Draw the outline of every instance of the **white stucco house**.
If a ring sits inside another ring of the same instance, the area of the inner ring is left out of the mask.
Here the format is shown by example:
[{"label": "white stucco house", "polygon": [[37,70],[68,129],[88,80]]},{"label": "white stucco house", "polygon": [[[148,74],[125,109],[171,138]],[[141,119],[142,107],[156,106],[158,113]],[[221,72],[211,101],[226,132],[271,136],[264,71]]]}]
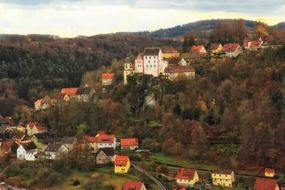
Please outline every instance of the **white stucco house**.
[{"label": "white stucco house", "polygon": [[19,145],[17,151],[17,159],[22,160],[31,161],[35,161],[36,159],[36,155],[38,152],[38,150],[36,146],[33,142],[28,142],[30,143],[24,143]]}]

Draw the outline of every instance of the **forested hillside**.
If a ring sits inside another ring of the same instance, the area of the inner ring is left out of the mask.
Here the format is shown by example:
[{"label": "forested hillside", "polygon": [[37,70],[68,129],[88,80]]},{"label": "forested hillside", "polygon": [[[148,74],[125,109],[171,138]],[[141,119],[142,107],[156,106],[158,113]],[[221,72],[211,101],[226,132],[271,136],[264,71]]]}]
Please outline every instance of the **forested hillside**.
[{"label": "forested hillside", "polygon": [[167,40],[156,39],[123,34],[115,34],[113,35],[102,35],[90,37],[81,37],[70,39],[63,39],[50,36],[33,35],[25,36],[14,35],[2,36],[0,43],[0,92],[0,96],[7,97],[7,89],[1,87],[8,83],[12,84],[10,90],[13,91],[13,98],[18,97],[22,98],[26,100],[32,101],[53,89],[65,87],[79,86],[82,75],[87,71],[96,69],[102,66],[109,66],[114,59],[121,59],[127,56],[133,55],[140,51],[147,46],[173,45],[179,47],[179,43]]},{"label": "forested hillside", "polygon": [[[285,102],[284,96],[285,90],[284,86],[285,74],[285,49],[267,49],[260,52],[254,52],[246,53],[237,59],[208,61],[203,59],[192,64],[196,71],[196,79],[192,80],[181,78],[175,81],[170,81],[163,78],[153,78],[149,76],[135,76],[130,78],[127,86],[122,85],[122,80],[117,80],[113,86],[107,89],[107,95],[98,91],[97,96],[102,100],[94,103],[85,103],[75,102],[61,104],[43,112],[32,115],[35,119],[44,122],[54,132],[56,136],[71,135],[95,134],[98,130],[106,130],[114,132],[119,136],[131,135],[141,139],[142,147],[147,148],[154,152],[160,152],[180,158],[209,163],[217,164],[224,168],[245,169],[249,166],[284,168],[285,164],[284,159],[285,112],[284,108]],[[147,105],[146,96],[153,96],[156,102],[155,106]],[[117,74],[122,72],[113,65],[113,71]],[[85,126],[83,133],[79,127],[83,122]],[[119,63],[113,63],[117,65],[123,64],[124,60]]]}]

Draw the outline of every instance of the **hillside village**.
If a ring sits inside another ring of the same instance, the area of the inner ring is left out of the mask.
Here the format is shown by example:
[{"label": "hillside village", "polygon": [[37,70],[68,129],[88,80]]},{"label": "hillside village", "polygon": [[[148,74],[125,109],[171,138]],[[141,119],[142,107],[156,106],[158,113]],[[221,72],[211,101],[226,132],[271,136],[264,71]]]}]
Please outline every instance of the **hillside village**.
[{"label": "hillside village", "polygon": [[[136,136],[132,136],[122,137],[122,134],[117,134],[113,131],[100,130],[95,134],[79,133],[75,136],[64,136],[60,138],[54,135],[52,130],[39,121],[25,121],[17,123],[12,117],[4,116],[0,116],[1,156],[14,160],[18,160],[22,162],[36,162],[47,163],[68,158],[72,160],[77,160],[90,161],[102,168],[112,166],[112,172],[121,176],[127,175],[133,167],[140,175],[148,177],[153,174],[147,174],[136,168],[145,156],[151,158],[151,151],[140,144],[143,140]],[[112,89],[116,79],[121,78],[121,83],[128,86],[132,77],[149,76],[156,78],[162,78],[169,81],[175,81],[181,78],[187,81],[195,80],[196,76],[196,72],[193,65],[198,60],[203,60],[211,62],[211,60],[219,60],[225,62],[230,59],[236,59],[244,54],[252,51],[256,53],[268,48],[276,48],[265,39],[260,37],[253,39],[245,38],[243,44],[233,43],[222,44],[220,43],[213,43],[207,49],[202,45],[192,45],[187,53],[181,53],[172,46],[152,47],[145,47],[143,52],[141,52],[132,60],[125,60],[119,76],[112,72],[102,72],[99,80],[101,87],[98,92],[97,87],[87,83],[80,87],[67,87],[60,89],[60,96],[56,98],[46,95],[34,102],[34,113],[43,112],[61,104],[68,104],[74,102],[79,102],[88,103],[101,101]],[[166,189],[179,190],[194,189],[217,189],[217,187],[226,188],[245,188],[243,187],[237,187],[238,182],[235,175],[240,175],[240,171],[236,172],[231,168],[224,168],[216,170],[209,170],[207,176],[203,173],[201,178],[200,168],[177,167],[174,172],[167,175],[160,171],[158,175],[164,175],[169,184]],[[264,165],[264,173],[258,176],[252,176],[255,180],[251,187],[254,190],[280,190],[284,189],[283,184],[279,183],[276,177],[278,175],[274,168],[269,168]],[[122,190],[138,190],[155,189],[151,182],[147,182],[136,180],[125,180],[123,184],[120,184]],[[145,96],[148,105],[155,105],[155,98],[151,96]],[[160,188],[164,188],[165,179]],[[99,92],[101,96],[96,96]],[[152,183],[156,184],[155,179]]]}]

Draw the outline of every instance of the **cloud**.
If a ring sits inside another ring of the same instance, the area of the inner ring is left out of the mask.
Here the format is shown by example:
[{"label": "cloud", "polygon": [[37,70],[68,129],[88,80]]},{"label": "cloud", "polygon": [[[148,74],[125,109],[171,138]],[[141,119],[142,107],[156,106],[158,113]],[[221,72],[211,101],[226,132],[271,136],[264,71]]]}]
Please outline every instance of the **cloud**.
[{"label": "cloud", "polygon": [[26,6],[51,5],[49,4],[60,5],[65,4],[80,3],[91,6],[101,5],[108,6],[112,6],[121,5],[139,9],[177,9],[201,11],[219,11],[232,12],[249,13],[270,14],[270,12],[276,12],[285,6],[284,0],[228,0],[106,0],[45,0],[0,0],[0,3],[13,4],[15,5]]},{"label": "cloud", "polygon": [[285,6],[282,0],[273,0],[269,1],[261,0],[249,0],[245,1],[237,0],[178,0],[173,0],[169,1],[165,0],[0,0],[0,33],[17,33],[24,34],[31,33],[54,34],[64,36],[89,35],[123,31],[134,31],[155,30],[204,19],[227,18],[241,18],[254,20],[261,17],[266,19],[271,25],[285,20]]}]

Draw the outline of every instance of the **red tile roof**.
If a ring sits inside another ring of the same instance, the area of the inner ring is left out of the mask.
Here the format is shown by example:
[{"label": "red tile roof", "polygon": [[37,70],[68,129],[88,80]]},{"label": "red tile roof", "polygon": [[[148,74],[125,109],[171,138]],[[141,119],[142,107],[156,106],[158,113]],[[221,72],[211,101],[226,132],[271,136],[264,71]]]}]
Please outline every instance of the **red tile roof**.
[{"label": "red tile roof", "polygon": [[93,143],[113,143],[115,138],[115,135],[111,135],[104,132],[100,132],[95,136],[85,136],[85,140],[88,142]]},{"label": "red tile roof", "polygon": [[121,146],[138,146],[138,139],[136,138],[124,138],[126,139],[122,139],[120,140]]},{"label": "red tile roof", "polygon": [[194,177],[196,170],[194,169],[184,168],[180,168],[177,172],[176,179],[188,179],[192,180]]},{"label": "red tile roof", "polygon": [[120,165],[123,166],[127,165],[128,161],[129,161],[129,157],[127,156],[123,156],[117,155],[115,158],[114,164],[116,165]]},{"label": "red tile roof", "polygon": [[27,128],[28,127],[31,129],[35,128],[33,127],[37,128],[38,131],[46,131],[47,130],[46,127],[44,127],[40,124],[37,122],[30,122],[27,124]]},{"label": "red tile roof", "polygon": [[227,43],[229,44],[224,44],[222,51],[225,52],[234,52],[239,46],[240,48],[240,45],[236,43]]},{"label": "red tile roof", "polygon": [[78,89],[79,88],[64,88],[61,90],[61,94],[64,95],[75,96]]},{"label": "red tile roof", "polygon": [[195,72],[194,68],[192,66],[188,66],[172,65],[168,65],[170,66],[166,67],[164,72],[167,73],[180,73],[191,72]]},{"label": "red tile roof", "polygon": [[278,185],[277,180],[271,179],[256,179],[256,180],[253,190],[275,190],[276,186]]},{"label": "red tile roof", "polygon": [[102,75],[102,79],[113,79],[114,78],[114,74],[112,73],[103,73]]},{"label": "red tile roof", "polygon": [[193,47],[192,45],[190,52],[199,54],[203,47],[204,49],[204,46],[202,45],[194,45]]},{"label": "red tile roof", "polygon": [[142,182],[136,181],[127,181],[125,182],[124,183],[122,189],[123,190],[141,190],[141,189],[144,184]]}]

